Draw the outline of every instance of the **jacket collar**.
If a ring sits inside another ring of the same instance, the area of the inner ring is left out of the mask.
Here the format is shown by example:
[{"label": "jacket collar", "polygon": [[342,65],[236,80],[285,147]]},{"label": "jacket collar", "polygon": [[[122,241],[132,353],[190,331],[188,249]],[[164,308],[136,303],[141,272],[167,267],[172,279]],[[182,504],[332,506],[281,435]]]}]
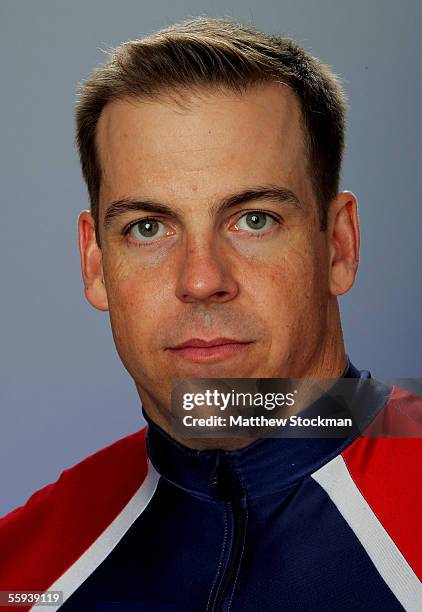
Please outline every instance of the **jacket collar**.
[{"label": "jacket collar", "polygon": [[[196,450],[188,448],[174,439],[148,417],[142,408],[144,417],[148,423],[147,438],[147,451],[152,464],[163,478],[189,493],[198,497],[215,501],[221,498],[216,490],[220,472],[224,469],[227,479],[240,482],[244,493],[249,497],[258,497],[280,491],[313,472],[339,453],[350,443],[352,439],[336,438],[261,438],[244,448],[238,450],[226,451],[220,449],[208,450]],[[371,403],[373,415],[366,414],[366,419],[375,415],[385,402],[385,386],[380,389],[375,389]],[[349,361],[342,378],[370,379],[370,372],[357,370]],[[324,401],[324,396],[305,411],[320,409]]]}]

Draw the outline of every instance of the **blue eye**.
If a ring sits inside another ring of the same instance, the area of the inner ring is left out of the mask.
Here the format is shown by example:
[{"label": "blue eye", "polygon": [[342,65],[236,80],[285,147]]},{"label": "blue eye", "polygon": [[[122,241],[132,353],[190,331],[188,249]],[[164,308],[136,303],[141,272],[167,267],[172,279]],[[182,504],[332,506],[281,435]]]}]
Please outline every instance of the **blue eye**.
[{"label": "blue eye", "polygon": [[[236,226],[240,229],[246,229],[247,231],[254,230],[268,229],[273,226],[277,222],[272,216],[267,213],[259,211],[252,211],[247,213],[238,219]],[[241,222],[245,221],[248,227],[241,227]],[[266,223],[269,221],[271,223]]]},{"label": "blue eye", "polygon": [[133,224],[129,229],[128,232],[133,239],[140,241],[147,241],[153,238],[158,238],[165,235],[165,231],[163,223],[155,219],[150,218],[146,218]]}]

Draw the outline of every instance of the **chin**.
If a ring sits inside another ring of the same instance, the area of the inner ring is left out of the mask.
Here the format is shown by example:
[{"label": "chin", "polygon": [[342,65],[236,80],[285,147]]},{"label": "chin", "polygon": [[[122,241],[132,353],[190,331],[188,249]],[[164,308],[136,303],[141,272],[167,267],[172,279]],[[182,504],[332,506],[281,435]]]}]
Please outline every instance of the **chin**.
[{"label": "chin", "polygon": [[177,368],[175,377],[182,378],[253,378],[257,376],[248,368],[221,363],[217,364],[199,364],[193,363],[181,368]]}]

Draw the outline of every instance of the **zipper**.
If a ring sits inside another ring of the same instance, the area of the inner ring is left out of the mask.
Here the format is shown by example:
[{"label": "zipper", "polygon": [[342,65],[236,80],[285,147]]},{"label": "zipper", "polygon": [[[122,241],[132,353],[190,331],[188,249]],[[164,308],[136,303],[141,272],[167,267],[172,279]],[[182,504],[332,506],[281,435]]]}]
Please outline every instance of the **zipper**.
[{"label": "zipper", "polygon": [[214,596],[207,608],[207,612],[222,612],[224,609],[225,599],[230,590],[234,586],[234,582],[242,554],[242,545],[244,537],[245,522],[241,502],[243,495],[243,490],[239,481],[231,476],[222,456],[222,460],[217,473],[212,482],[217,498],[230,504],[232,515],[232,541],[230,553],[226,568],[216,588]]}]

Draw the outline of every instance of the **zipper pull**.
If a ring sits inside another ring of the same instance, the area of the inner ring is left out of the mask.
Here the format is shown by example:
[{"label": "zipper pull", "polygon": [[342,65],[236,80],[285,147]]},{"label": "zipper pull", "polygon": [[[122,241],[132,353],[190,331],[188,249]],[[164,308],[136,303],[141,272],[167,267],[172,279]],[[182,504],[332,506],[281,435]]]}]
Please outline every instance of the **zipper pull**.
[{"label": "zipper pull", "polygon": [[235,477],[231,476],[227,463],[227,461],[224,455],[220,455],[218,466],[211,480],[211,484],[213,488],[215,496],[218,501],[231,501],[234,499],[242,496],[242,489],[239,482]]}]

